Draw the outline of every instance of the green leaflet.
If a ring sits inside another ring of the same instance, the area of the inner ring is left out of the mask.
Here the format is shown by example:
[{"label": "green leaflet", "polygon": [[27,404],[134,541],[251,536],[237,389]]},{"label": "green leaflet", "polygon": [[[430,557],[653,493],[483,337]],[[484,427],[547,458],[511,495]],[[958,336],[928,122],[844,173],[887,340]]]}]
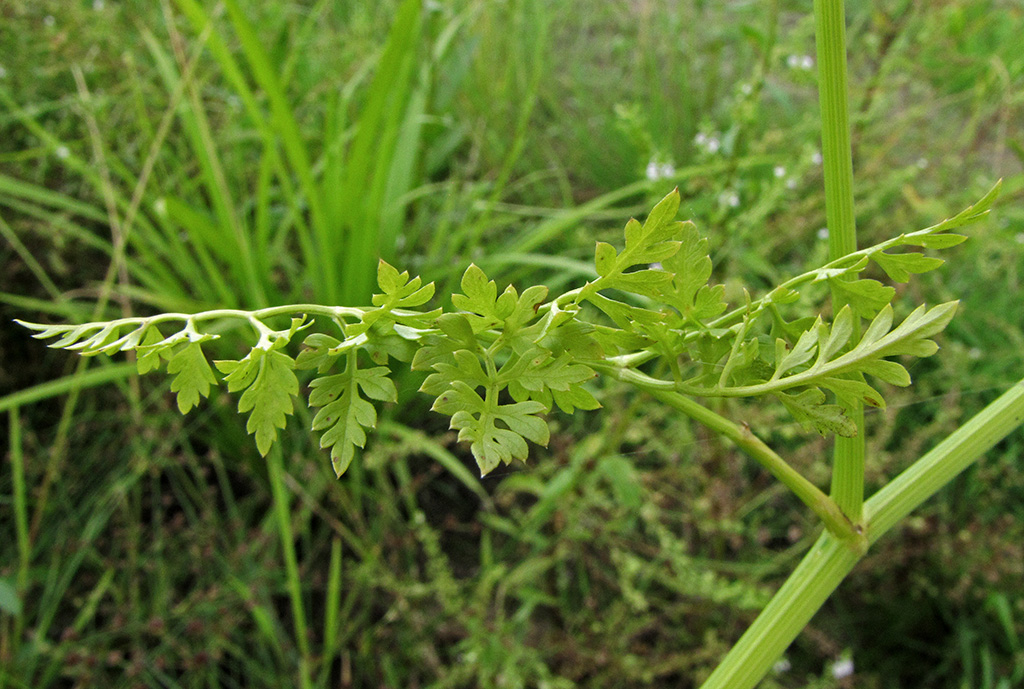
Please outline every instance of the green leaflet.
[{"label": "green leaflet", "polygon": [[841,296],[842,300],[851,306],[855,314],[864,318],[873,318],[881,309],[889,304],[895,296],[895,289],[890,286],[886,286],[875,280],[871,279],[844,280],[840,278],[828,279],[830,287]]},{"label": "green leaflet", "polygon": [[[637,294],[656,296],[659,292],[659,287],[672,280],[672,273],[657,269],[647,269],[649,265],[667,260],[679,250],[680,244],[676,239],[681,233],[684,223],[674,221],[680,202],[678,190],[674,190],[658,203],[642,225],[634,219],[629,220],[624,230],[625,248],[619,253],[610,244],[598,242],[595,251],[595,267],[599,276],[597,284],[601,289],[614,288]],[[644,269],[630,273],[624,272],[641,264]]]},{"label": "green leaflet", "polygon": [[498,381],[508,386],[508,390],[513,399],[518,402],[530,400],[541,402],[547,411],[551,409],[553,401],[566,413],[571,413],[577,408],[587,410],[597,409],[602,405],[581,385],[598,375],[586,365],[573,363],[573,359],[568,353],[553,359],[549,352],[538,348],[518,359],[512,359],[498,371]]},{"label": "green leaflet", "polygon": [[149,326],[137,347],[137,355],[136,366],[139,374],[143,375],[151,371],[159,369],[162,359],[169,358],[169,353],[164,349],[153,346],[162,341],[164,337],[156,326]]},{"label": "green leaflet", "polygon": [[[818,328],[812,327],[801,335],[792,350],[787,350],[785,340],[776,339],[776,368],[770,380],[774,381],[779,380],[785,373],[808,362],[813,357],[819,341]],[[821,324],[820,319],[814,326]]]},{"label": "green leaflet", "polygon": [[371,301],[374,306],[382,306],[387,305],[391,308],[412,308],[420,306],[428,302],[433,296],[435,288],[433,282],[422,286],[421,277],[410,278],[408,271],[400,272],[381,258],[378,265],[378,284],[383,293],[372,296]]},{"label": "green leaflet", "polygon": [[310,384],[309,404],[313,407],[322,407],[313,418],[312,430],[323,431],[320,443],[322,448],[331,447],[332,464],[338,477],[345,472],[355,455],[355,449],[366,447],[366,430],[376,427],[377,415],[374,406],[360,395],[360,391],[368,398],[380,401],[397,401],[397,391],[389,376],[389,368],[381,366],[367,369],[359,369],[354,351],[346,357],[346,369],[340,374],[325,376],[314,379]]},{"label": "green leaflet", "polygon": [[526,289],[521,296],[511,284],[499,295],[495,281],[488,279],[485,273],[475,264],[471,264],[464,273],[461,282],[462,294],[453,294],[452,299],[453,306],[468,313],[464,316],[475,334],[499,325],[506,337],[512,337],[522,328],[536,318],[538,308],[547,296],[548,290],[545,286],[534,286]]},{"label": "green leaflet", "polygon": [[918,252],[909,252],[898,254],[890,254],[883,252],[878,252],[871,257],[886,273],[892,280],[903,283],[908,282],[912,274],[919,274],[933,270],[944,264],[944,260],[933,257],[928,257]]},{"label": "green leaflet", "polygon": [[826,377],[820,380],[820,385],[828,389],[835,394],[837,399],[850,409],[858,402],[882,409],[886,407],[885,401],[879,392],[862,380]]},{"label": "green leaflet", "polygon": [[[926,357],[934,354],[939,346],[930,338],[943,330],[955,314],[958,302],[948,302],[929,309],[922,305],[917,308],[895,329],[890,330],[893,320],[892,306],[886,305],[869,324],[858,343],[850,350],[835,356],[849,337],[850,323],[846,308],[838,314],[836,323],[830,329],[819,321],[809,330],[804,332],[793,349],[789,350],[781,339],[776,342],[776,371],[767,383],[719,389],[717,393],[732,396],[746,396],[811,385],[821,385],[825,379],[865,373],[895,385],[909,385],[909,375],[901,365],[887,358],[904,355]],[[821,351],[812,365],[806,366],[820,347]],[[717,394],[713,388],[701,394]]]},{"label": "green leaflet", "polygon": [[[408,271],[399,273],[395,268],[383,260],[378,261],[378,282],[383,293],[372,295],[371,302],[376,308],[362,310],[358,322],[343,325],[345,340],[333,348],[333,354],[339,354],[350,349],[371,347],[373,359],[385,364],[389,355],[404,361],[412,357],[412,352],[403,342],[418,339],[418,332],[428,327],[441,311],[416,312],[408,310],[423,305],[431,299],[434,293],[434,283],[421,286],[421,277],[410,278]],[[372,342],[369,334],[372,329],[376,332]]]},{"label": "green leaflet", "polygon": [[170,389],[177,394],[177,405],[182,414],[186,413],[199,403],[200,397],[208,397],[211,387],[217,384],[216,378],[207,361],[198,342],[191,342],[180,349],[171,357],[168,363],[168,372],[174,376]]},{"label": "green leaflet", "polygon": [[510,315],[515,307],[515,297],[507,291],[503,294],[499,305],[496,282],[489,280],[484,272],[474,264],[471,264],[464,273],[461,282],[462,294],[453,294],[452,303],[456,308],[473,314],[467,317],[475,334],[501,323],[506,315]]},{"label": "green leaflet", "polygon": [[844,408],[838,405],[825,403],[825,394],[819,389],[815,387],[794,395],[779,392],[778,397],[793,417],[807,428],[812,428],[823,435],[831,433],[844,437],[855,437],[857,433],[857,427],[854,421],[845,415]]},{"label": "green leaflet", "polygon": [[536,415],[546,410],[544,405],[535,401],[518,402],[513,404],[499,404],[490,399],[484,399],[464,381],[457,380],[433,402],[432,410],[451,416],[451,428],[459,430],[458,440],[469,441],[472,452],[484,476],[503,462],[507,464],[514,459],[526,460],[529,448],[524,438],[546,447],[549,440],[549,431],[546,421]]},{"label": "green leaflet", "polygon": [[478,356],[474,353],[467,350],[457,350],[452,355],[453,363],[439,362],[433,365],[435,372],[427,377],[421,387],[421,391],[436,396],[442,394],[450,385],[454,381],[461,381],[473,387],[486,387],[491,386],[493,382],[482,366]]},{"label": "green leaflet", "polygon": [[634,324],[645,325],[653,325],[662,321],[663,315],[656,312],[627,304],[604,296],[600,294],[594,294],[587,298],[590,302],[604,313],[623,331],[630,332],[634,330]]},{"label": "green leaflet", "polygon": [[236,362],[217,362],[218,369],[227,374],[225,380],[229,385],[229,391],[245,390],[239,401],[238,408],[239,413],[249,413],[246,430],[255,436],[258,450],[265,457],[277,437],[277,430],[285,427],[288,415],[293,413],[293,398],[299,391],[298,381],[294,373],[295,361],[289,356],[279,351],[254,349],[247,358]]},{"label": "green leaflet", "polygon": [[687,320],[696,323],[719,315],[727,308],[723,299],[724,286],[711,287],[708,283],[712,273],[712,262],[708,254],[708,239],[701,238],[695,225],[689,222],[682,224],[681,247],[677,253],[663,262],[664,267],[673,274],[672,280],[662,288],[660,297],[663,302],[675,308]]},{"label": "green leaflet", "polygon": [[466,314],[445,314],[437,319],[436,324],[441,334],[427,337],[424,344],[419,348],[412,360],[411,369],[417,371],[425,371],[432,370],[437,364],[450,362],[455,352],[460,350],[473,351],[479,350],[478,342]]},{"label": "green leaflet", "polygon": [[305,338],[303,345],[307,348],[300,352],[296,360],[296,368],[303,370],[316,369],[319,374],[325,373],[332,367],[338,356],[336,350],[342,343],[338,339],[322,333],[312,333]]}]

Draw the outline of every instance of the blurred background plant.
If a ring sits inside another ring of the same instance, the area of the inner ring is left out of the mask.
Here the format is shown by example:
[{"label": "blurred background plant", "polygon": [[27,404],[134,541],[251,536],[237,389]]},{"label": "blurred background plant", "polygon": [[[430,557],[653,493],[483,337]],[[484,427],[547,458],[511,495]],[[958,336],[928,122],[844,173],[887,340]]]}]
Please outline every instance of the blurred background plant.
[{"label": "blurred background plant", "polygon": [[[8,414],[7,455],[0,482],[0,686],[305,686],[542,687],[695,686],[735,639],[814,536],[801,508],[729,447],[643,400],[610,389],[603,412],[562,419],[550,447],[525,466],[479,482],[439,419],[428,416],[410,376],[381,433],[340,482],[310,436],[294,429],[267,463],[258,457],[225,396],[181,419],[161,384],[134,378],[125,363],[52,356],[9,324],[14,316],[82,321],[121,313],[310,301],[365,304],[379,256],[440,283],[438,292],[472,260],[503,281],[536,280],[557,287],[588,277],[593,240],[616,237],[623,220],[679,185],[685,214],[710,236],[717,280],[772,283],[826,256],[810,9],[803,3],[461,1],[361,3],[168,0],[159,3],[8,1],[0,9],[0,320],[0,409]],[[890,409],[869,416],[870,473],[879,484],[1009,385],[1024,368],[1024,313],[1019,303],[1024,256],[1024,68],[1024,10],[1014,0],[903,2],[848,6],[858,221],[865,243],[923,227],[968,205],[1001,176],[1006,180],[1000,207],[945,268],[905,288],[929,303],[964,296],[963,310],[944,335],[942,355],[918,364],[913,389],[890,392]],[[1024,682],[1022,438],[1007,440],[878,549],[818,616],[766,687],[1015,687]],[[823,486],[825,441],[803,435],[772,408],[741,411]]]}]

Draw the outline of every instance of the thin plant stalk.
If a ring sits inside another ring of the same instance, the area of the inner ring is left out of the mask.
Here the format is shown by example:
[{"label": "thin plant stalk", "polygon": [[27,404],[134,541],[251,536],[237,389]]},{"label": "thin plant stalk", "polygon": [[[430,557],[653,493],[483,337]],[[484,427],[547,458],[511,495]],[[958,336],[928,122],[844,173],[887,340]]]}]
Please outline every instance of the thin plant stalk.
[{"label": "thin plant stalk", "polygon": [[[31,557],[31,540],[29,535],[28,522],[27,494],[24,470],[24,456],[22,444],[19,408],[15,406],[8,411],[10,456],[12,467],[12,488],[18,556],[18,566],[16,580],[18,595],[24,600],[27,591],[29,579],[29,568]],[[18,615],[14,623],[14,633],[11,638],[14,646],[11,650],[12,656],[16,653],[22,634],[25,616]]]},{"label": "thin plant stalk", "polygon": [[[849,115],[844,0],[815,0],[816,39],[819,80],[823,166],[826,202],[826,217],[829,236],[829,260],[836,260],[857,250],[853,192],[853,167]],[[850,438],[836,437],[831,495],[854,524],[860,521],[863,501],[865,449],[863,405],[858,402],[847,413],[857,426],[857,435]],[[833,289],[833,309],[836,313],[846,301]],[[858,336],[859,324],[855,324],[854,338]]]},{"label": "thin plant stalk", "polygon": [[653,389],[647,389],[652,396],[710,428],[720,435],[733,441],[738,447],[765,467],[818,515],[831,533],[839,540],[861,542],[866,547],[863,535],[846,517],[835,502],[810,482],[754,434],[749,427],[735,423],[717,414],[688,398],[676,392]]},{"label": "thin plant stalk", "polygon": [[[865,553],[825,531],[779,591],[700,689],[751,689],[769,672],[776,661]],[[902,519],[1024,422],[1024,379],[986,407],[865,503],[866,535],[869,543],[874,543]]]},{"label": "thin plant stalk", "polygon": [[275,447],[267,458],[267,464],[275,517],[285,562],[287,586],[290,599],[297,646],[300,654],[300,666],[299,670],[301,685],[304,689],[311,687],[312,656],[309,645],[306,620],[290,513],[289,500],[282,476],[283,472],[281,450]]}]

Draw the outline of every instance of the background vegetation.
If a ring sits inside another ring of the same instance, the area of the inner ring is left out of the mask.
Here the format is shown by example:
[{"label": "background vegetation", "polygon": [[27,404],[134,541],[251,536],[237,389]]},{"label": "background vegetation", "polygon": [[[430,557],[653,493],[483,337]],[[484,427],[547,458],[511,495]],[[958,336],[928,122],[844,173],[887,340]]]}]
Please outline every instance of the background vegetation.
[{"label": "background vegetation", "polygon": [[[408,375],[380,433],[340,482],[302,423],[290,424],[278,475],[258,455],[226,394],[181,418],[161,381],[133,378],[122,361],[80,360],[44,348],[10,323],[14,317],[84,320],[124,313],[307,301],[365,303],[378,255],[439,283],[439,295],[471,260],[505,281],[536,280],[555,286],[587,278],[594,239],[617,237],[623,222],[678,184],[686,215],[710,238],[717,279],[730,287],[738,276],[766,286],[826,256],[810,2],[455,0],[451,2],[45,1],[9,0],[0,7],[0,403],[9,420],[0,497],[0,687],[124,686],[129,687],[548,687],[695,686],[751,620],[815,535],[808,513],[755,465],[652,402],[608,388],[602,412],[563,417],[550,447],[522,465],[477,481],[468,455],[414,393],[420,381]],[[1024,11],[1016,0],[848,2],[858,221],[864,244],[928,225],[970,204],[1000,177],[1006,178],[1001,205],[946,267],[905,288],[931,303],[962,296],[963,309],[942,338],[943,352],[917,366],[913,388],[890,392],[890,409],[869,415],[870,476],[881,483],[1019,377],[1024,368],[1024,172]],[[873,552],[795,644],[769,687],[1014,687],[1024,685],[1024,485],[1019,434],[1003,443]],[[820,485],[827,483],[827,441],[802,433],[773,408],[728,408],[785,450]],[[832,671],[839,660],[854,660],[854,676]]]}]

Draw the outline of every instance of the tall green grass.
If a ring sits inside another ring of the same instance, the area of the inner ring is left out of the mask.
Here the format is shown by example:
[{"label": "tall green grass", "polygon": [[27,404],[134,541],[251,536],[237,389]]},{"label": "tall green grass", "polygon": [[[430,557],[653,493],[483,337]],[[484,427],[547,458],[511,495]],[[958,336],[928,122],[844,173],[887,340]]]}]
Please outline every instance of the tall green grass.
[{"label": "tall green grass", "polygon": [[[225,2],[226,17],[214,17],[196,0],[178,0],[174,9],[165,4],[162,23],[139,28],[147,59],[164,90],[156,108],[143,102],[138,137],[147,155],[138,167],[111,150],[97,169],[86,153],[49,131],[37,113],[0,87],[0,98],[13,117],[61,159],[61,165],[84,180],[98,200],[108,197],[108,208],[87,205],[34,184],[6,176],[0,179],[0,205],[44,218],[55,211],[66,215],[77,234],[84,234],[82,223],[113,223],[124,240],[128,281],[121,289],[131,298],[166,308],[218,303],[252,307],[309,297],[327,303],[362,303],[368,300],[376,258],[394,259],[410,192],[423,183],[424,123],[447,113],[429,111],[438,74],[465,21],[465,12],[433,10],[425,17],[419,1],[406,0],[397,7],[384,40],[370,44],[358,64],[317,84],[315,99],[289,88],[309,66],[317,24],[329,19],[329,3],[319,2],[306,17],[289,17],[285,32],[294,38],[282,55],[268,54],[250,13],[234,1]],[[100,122],[112,105],[83,95],[81,106]],[[149,74],[130,74],[130,88],[146,97]],[[185,36],[177,24],[184,16],[195,33]]]}]

